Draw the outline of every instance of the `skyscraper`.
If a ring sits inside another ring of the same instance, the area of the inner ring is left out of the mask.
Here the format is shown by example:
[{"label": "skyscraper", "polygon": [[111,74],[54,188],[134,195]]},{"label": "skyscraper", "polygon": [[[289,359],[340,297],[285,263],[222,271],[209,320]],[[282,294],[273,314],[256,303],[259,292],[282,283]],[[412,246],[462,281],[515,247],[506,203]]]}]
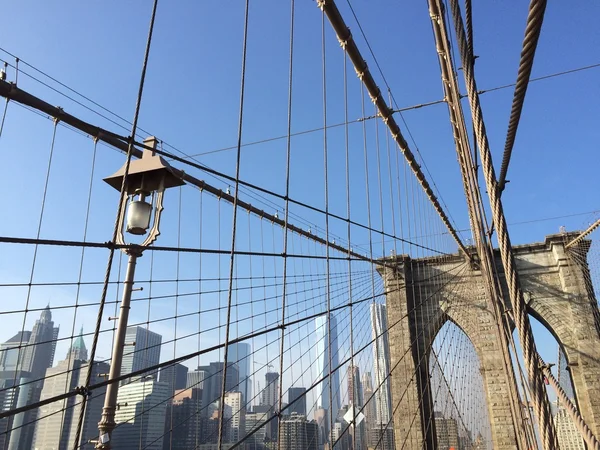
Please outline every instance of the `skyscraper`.
[{"label": "skyscraper", "polygon": [[288,404],[287,413],[291,414],[295,413],[302,416],[306,416],[307,412],[306,405],[306,388],[302,387],[290,387],[288,391]]},{"label": "skyscraper", "polygon": [[[32,449],[40,450],[70,450],[74,445],[79,415],[81,411],[81,402],[76,396],[71,398],[45,405],[40,407],[38,417],[42,419],[36,423]],[[75,339],[65,359],[61,361],[55,366],[46,370],[46,378],[41,393],[40,400],[42,400],[73,391],[77,386],[85,385],[88,367],[88,353],[81,333],[79,337]],[[82,431],[77,446],[83,446],[91,438],[96,435],[98,419],[101,415],[106,387],[93,391],[87,402],[84,417]],[[109,364],[102,362],[94,362],[92,369],[92,384],[103,380],[98,377],[103,373],[109,373]]]},{"label": "skyscraper", "polygon": [[209,377],[211,372],[210,371],[210,366],[199,366],[194,371],[190,372],[188,371],[186,379],[186,388],[189,389],[195,388],[196,389],[203,389],[204,385],[204,379]]},{"label": "skyscraper", "polygon": [[247,413],[245,423],[245,434],[254,433],[246,439],[246,450],[263,450],[265,447],[265,439],[267,435],[267,431],[268,425],[263,425],[267,420],[269,416],[268,412],[255,412],[251,413]]},{"label": "skyscraper", "polygon": [[374,426],[377,419],[376,410],[376,401],[373,392],[372,377],[370,372],[365,372],[362,377],[361,383],[363,388],[363,400],[365,403],[363,411],[365,416],[364,425],[364,442],[369,441],[371,436],[375,436]]},{"label": "skyscraper", "polygon": [[[334,418],[340,409],[340,392],[339,370],[336,370],[339,364],[337,322],[336,317],[329,313],[329,324],[327,320],[328,315],[317,317],[315,321],[316,335],[317,339],[316,346],[316,356],[318,376],[324,380],[321,384],[321,389],[317,395],[317,406],[329,411],[331,408]],[[332,404],[330,407],[330,384],[331,386],[331,394]]]},{"label": "skyscraper", "polygon": [[[573,421],[564,407],[558,400],[557,402],[557,410],[554,416],[555,425],[558,442],[561,450],[583,450],[585,447],[581,435]],[[568,370],[566,355],[559,346],[558,353],[557,381],[571,401],[575,404],[575,396],[571,376]]]},{"label": "skyscraper", "polygon": [[163,446],[165,417],[170,386],[150,378],[146,380],[134,381],[119,388],[117,402],[120,406],[115,413],[115,421],[117,425],[113,432],[112,450],[128,450],[138,448],[144,448],[148,450],[162,450]]},{"label": "skyscraper", "polygon": [[380,425],[389,423],[391,419],[391,398],[390,381],[388,376],[390,371],[390,355],[387,330],[387,323],[386,306],[382,304],[374,303],[370,304],[373,345],[373,355],[375,379],[376,419],[375,423]]},{"label": "skyscraper", "polygon": [[560,450],[584,450],[585,446],[581,434],[571,418],[565,408],[560,405],[554,417],[556,432]]},{"label": "skyscraper", "polygon": [[281,443],[280,450],[316,450],[319,448],[318,443],[318,427],[316,421],[309,421],[303,416],[292,414],[281,419]]},{"label": "skyscraper", "polygon": [[224,402],[225,406],[224,411],[224,418],[229,422],[231,427],[230,442],[235,443],[239,441],[243,437],[245,430],[245,409],[243,406],[243,394],[240,392],[226,392]]},{"label": "skyscraper", "polygon": [[243,401],[247,409],[249,407],[251,387],[250,376],[250,369],[251,359],[250,361],[251,348],[250,344],[244,343],[236,343],[228,345],[228,363],[236,363],[239,371],[239,386],[235,388],[235,390],[241,392],[243,396]]},{"label": "skyscraper", "polygon": [[[188,368],[181,364],[174,364],[160,369],[159,380],[162,383],[166,383],[169,387],[169,396],[173,398],[178,390],[185,389],[187,380]],[[174,410],[174,400],[169,400],[167,404],[165,425],[164,450],[169,450],[174,443],[174,438],[183,436],[182,426],[187,432],[189,423],[186,423],[180,426],[175,417]],[[191,402],[187,401],[176,404],[181,407],[177,410],[180,414],[183,409],[189,408]],[[192,393],[190,389],[189,393]]]},{"label": "skyscraper", "polygon": [[[15,353],[5,347],[9,352],[3,359],[16,368],[11,372],[5,373],[3,377],[9,385],[16,380],[15,390],[12,395],[13,404],[10,408],[23,406],[39,401],[44,380],[46,370],[52,366],[59,332],[59,328],[54,326],[49,305],[41,313],[40,317],[35,323],[25,347]],[[12,424],[13,431],[9,435],[8,450],[19,450],[23,448],[31,448],[35,426],[24,425],[35,420],[37,413],[36,409],[15,415]],[[25,334],[14,338],[24,340]]]},{"label": "skyscraper", "polygon": [[347,371],[348,393],[349,403],[358,406],[363,406],[363,392],[359,368],[355,365],[349,365]]},{"label": "skyscraper", "polygon": [[160,377],[159,381],[167,383],[173,391],[177,390],[186,389],[188,371],[189,371],[188,367],[181,364],[175,364],[162,368],[160,371]]},{"label": "skyscraper", "polygon": [[279,402],[279,374],[276,372],[267,372],[265,375],[265,386],[262,392],[261,405],[271,406],[277,409]]},{"label": "skyscraper", "polygon": [[[142,327],[136,326],[127,328],[125,340],[125,347],[123,355],[121,375],[129,374],[158,364],[160,359],[162,336]],[[148,373],[143,375],[152,375]],[[154,378],[157,379],[157,373]],[[123,381],[125,384],[128,380]]]},{"label": "skyscraper", "polygon": [[21,370],[31,373],[33,377],[40,378],[44,376],[46,369],[52,366],[56,347],[56,343],[58,336],[59,328],[54,326],[51,312],[49,304],[43,311],[33,327],[27,346],[22,350],[23,354],[22,366]]},{"label": "skyscraper", "polygon": [[[198,376],[197,381],[201,376],[203,415],[208,414],[210,405],[220,400],[222,389],[224,370],[225,366],[223,362],[211,362],[209,366],[200,366],[197,371],[192,372],[188,374],[188,386],[191,380],[190,377]],[[236,391],[239,381],[239,373],[237,364],[232,363],[228,363],[227,368],[225,388],[225,392]]]},{"label": "skyscraper", "polygon": [[19,348],[28,343],[31,335],[31,331],[23,331],[18,333],[8,340],[0,345],[0,371],[14,371],[21,367],[20,361],[22,363],[24,350]]}]

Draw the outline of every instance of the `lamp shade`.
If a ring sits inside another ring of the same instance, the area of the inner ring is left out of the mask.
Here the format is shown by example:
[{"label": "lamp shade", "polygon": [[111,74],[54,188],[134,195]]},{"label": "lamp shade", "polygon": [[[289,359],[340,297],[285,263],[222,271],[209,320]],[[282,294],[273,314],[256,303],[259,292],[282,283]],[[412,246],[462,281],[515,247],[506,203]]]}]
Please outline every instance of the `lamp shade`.
[{"label": "lamp shade", "polygon": [[139,199],[130,203],[127,213],[127,232],[136,235],[144,235],[147,231],[149,227],[152,210],[152,205],[141,199]]}]

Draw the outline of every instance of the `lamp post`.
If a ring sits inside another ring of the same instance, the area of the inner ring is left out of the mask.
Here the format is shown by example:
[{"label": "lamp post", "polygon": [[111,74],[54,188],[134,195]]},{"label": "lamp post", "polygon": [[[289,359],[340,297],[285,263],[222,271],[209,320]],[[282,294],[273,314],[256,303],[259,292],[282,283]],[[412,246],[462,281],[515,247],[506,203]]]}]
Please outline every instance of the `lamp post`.
[{"label": "lamp post", "polygon": [[[125,245],[124,226],[127,233],[140,236],[147,235],[143,242],[122,249],[128,256],[128,262],[116,332],[113,347],[108,381],[116,379],[121,375],[122,360],[137,258],[142,256],[144,249],[158,238],[160,233],[159,228],[165,189],[186,184],[177,176],[169,164],[152,150],[144,149],[142,158],[131,162],[125,182],[125,193],[118,220],[117,244]],[[98,423],[99,437],[95,449],[109,450],[112,448],[112,432],[115,427],[115,414],[117,406],[118,383],[112,382],[107,385],[101,421]],[[103,180],[120,192],[125,174],[125,165],[120,170]],[[156,137],[150,137],[144,140],[144,145],[155,149],[157,144]],[[150,229],[152,212],[154,211],[153,223]]]}]

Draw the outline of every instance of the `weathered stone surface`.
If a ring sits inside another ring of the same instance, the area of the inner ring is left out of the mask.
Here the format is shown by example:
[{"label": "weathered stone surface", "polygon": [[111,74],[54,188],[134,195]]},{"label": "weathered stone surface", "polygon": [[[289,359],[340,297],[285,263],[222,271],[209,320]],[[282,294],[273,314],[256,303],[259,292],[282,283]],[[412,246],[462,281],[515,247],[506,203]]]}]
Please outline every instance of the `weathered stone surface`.
[{"label": "weathered stone surface", "polygon": [[[428,382],[429,351],[438,332],[447,320],[451,320],[462,329],[472,342],[480,361],[494,448],[500,450],[518,448],[519,420],[515,420],[511,408],[511,385],[514,375],[511,369],[506,367],[501,344],[501,331],[480,270],[469,265],[460,254],[442,257],[414,260],[407,256],[396,256],[387,260],[393,264],[380,272],[385,281],[392,374],[392,401],[395,409],[394,422],[397,448],[435,449],[435,424],[432,420],[433,401]],[[597,321],[600,315],[591,285],[583,246],[575,253],[565,251],[565,244],[571,235],[552,235],[543,242],[514,248],[518,270],[530,313],[548,327],[565,351],[573,379],[579,407],[585,419],[598,436],[600,429],[600,340]],[[502,273],[500,279],[505,299],[509,299]],[[495,254],[497,268],[502,268],[499,255]]]}]

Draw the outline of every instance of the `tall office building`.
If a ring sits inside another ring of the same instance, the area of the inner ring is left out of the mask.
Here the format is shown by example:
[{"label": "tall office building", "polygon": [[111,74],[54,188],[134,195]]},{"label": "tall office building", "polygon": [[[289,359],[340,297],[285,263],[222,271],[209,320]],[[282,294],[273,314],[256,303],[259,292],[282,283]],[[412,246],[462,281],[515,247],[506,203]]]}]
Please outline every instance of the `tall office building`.
[{"label": "tall office building", "polygon": [[199,412],[201,405],[201,401],[200,396],[201,390],[195,389],[182,389],[176,391],[172,401],[170,402],[170,414],[167,412],[165,433],[163,443],[163,450],[186,450],[195,448],[199,443],[200,434],[205,419],[200,417]]},{"label": "tall office building", "polygon": [[[139,326],[127,327],[126,333],[121,372],[121,376],[159,364],[161,350],[162,336],[147,329]],[[158,379],[158,374],[152,374],[148,373],[143,376],[154,375],[154,379]],[[123,384],[127,383],[130,380],[124,380]]]},{"label": "tall office building", "polygon": [[[210,405],[216,402],[220,401],[221,396],[224,371],[225,366],[223,362],[212,362],[207,366],[201,366],[196,371],[188,373],[188,384],[200,381],[201,378],[203,413],[206,417],[209,413]],[[225,392],[236,391],[239,381],[239,373],[237,364],[232,363],[228,363],[227,368],[225,388]],[[201,384],[197,382],[197,387]]]},{"label": "tall office building", "polygon": [[279,374],[276,372],[267,372],[265,375],[265,386],[262,392],[261,405],[265,405],[273,407],[278,410],[279,390]]},{"label": "tall office building", "polygon": [[247,410],[249,407],[251,390],[250,371],[251,359],[250,361],[251,347],[249,343],[235,343],[228,346],[228,363],[234,363],[237,365],[239,372],[239,386],[235,388],[235,390],[241,392],[243,396],[243,401]]},{"label": "tall office building", "polygon": [[267,435],[267,431],[268,425],[261,425],[267,420],[269,416],[268,412],[254,412],[250,413],[246,413],[245,422],[245,435],[247,436],[252,433],[253,434],[246,439],[246,450],[263,450],[265,447],[265,439]]},{"label": "tall office building", "polygon": [[244,436],[245,426],[245,409],[243,403],[243,393],[239,392],[228,392],[225,394],[224,405],[225,403],[224,412],[224,417],[230,424],[230,443],[236,443]]},{"label": "tall office building", "polygon": [[[10,352],[4,357],[4,361],[9,361],[15,368],[8,376],[6,383],[10,384],[17,380],[12,396],[13,402],[12,407],[19,407],[39,401],[46,371],[53,363],[59,328],[54,326],[49,305],[41,313],[40,318],[35,322],[26,345],[20,352]],[[15,415],[12,421],[12,431],[8,439],[8,450],[14,450],[27,449],[31,448],[35,426],[26,424],[34,421],[37,415],[37,410],[32,410]],[[16,336],[16,339],[22,339],[26,336]]]},{"label": "tall office building", "polygon": [[58,326],[55,328],[49,304],[43,311],[33,327],[27,346],[22,350],[23,354],[22,366],[21,370],[31,373],[35,378],[43,377],[47,368],[51,367],[53,363],[59,330]]},{"label": "tall office building", "polygon": [[188,371],[189,371],[188,367],[181,364],[174,364],[160,369],[159,381],[168,384],[174,392],[177,390],[186,389]]},{"label": "tall office building", "polygon": [[[75,397],[45,405],[40,407],[38,417],[42,419],[36,423],[32,449],[37,450],[70,450],[75,443],[76,433],[81,406],[80,398]],[[44,385],[41,392],[40,401],[73,391],[78,386],[85,385],[89,362],[87,361],[88,353],[81,333],[79,337],[75,339],[65,359],[61,361],[55,366],[46,370]],[[102,410],[106,388],[101,388],[93,391],[87,402],[78,446],[83,446],[97,434],[97,426]],[[91,382],[96,383],[104,380],[98,376],[109,372],[109,365],[104,362],[94,362],[92,368],[92,375]]]},{"label": "tall office building", "polygon": [[291,414],[295,413],[299,415],[306,416],[307,412],[306,403],[306,388],[302,387],[290,387],[288,391],[288,403],[287,414]]},{"label": "tall office building", "polygon": [[138,448],[143,448],[149,450],[163,450],[164,428],[167,405],[170,387],[165,383],[150,379],[134,381],[119,387],[117,402],[119,406],[115,414],[115,421],[117,425],[113,432],[112,445],[112,450],[128,450]]},{"label": "tall office building", "polygon": [[376,410],[376,401],[373,395],[373,390],[372,377],[370,372],[365,372],[362,377],[361,382],[363,389],[363,400],[365,403],[363,410],[365,416],[364,425],[364,439],[365,443],[369,441],[371,436],[374,436],[374,426],[377,419]]},{"label": "tall office building", "polygon": [[25,346],[28,342],[31,336],[31,331],[23,331],[17,333],[17,334],[5,342],[0,344],[0,371],[14,371],[20,369],[23,358],[24,349],[19,348]]},{"label": "tall office building", "polygon": [[[181,364],[174,364],[160,369],[159,380],[162,383],[166,383],[169,387],[169,396],[174,398],[176,391],[185,389],[187,381],[188,368]],[[174,436],[178,437],[183,435],[182,427],[187,430],[188,423],[180,425],[175,419],[174,415],[174,399],[167,402],[165,426],[165,431],[164,446],[165,450],[170,450],[174,444],[173,441]],[[178,409],[178,412],[189,406],[189,402]],[[192,394],[191,389],[188,393]]]},{"label": "tall office building", "polygon": [[439,411],[434,413],[438,449],[443,450],[447,450],[452,448],[457,449],[459,448],[459,437],[457,421],[452,418],[445,418]]},{"label": "tall office building", "polygon": [[349,403],[358,406],[363,406],[363,392],[359,368],[355,365],[349,365],[347,372],[348,393]]},{"label": "tall office building", "polygon": [[[27,344],[31,335],[31,331],[22,331],[13,336],[5,342],[0,344],[0,410],[4,412],[15,408],[19,392],[18,384],[20,376],[24,374],[21,371],[24,349],[20,348]],[[12,426],[13,417],[0,419],[0,431],[10,430]],[[10,433],[6,434],[2,433],[0,436],[0,449],[4,450],[8,444]]]},{"label": "tall office building", "polygon": [[580,433],[576,426],[573,422],[567,411],[562,407],[560,405],[554,417],[555,427],[560,450],[584,450],[585,446]]},{"label": "tall office building", "polygon": [[318,441],[318,427],[316,421],[309,421],[303,416],[292,414],[293,415],[283,417],[281,421],[281,443],[280,450],[318,450],[319,446]]},{"label": "tall office building", "polygon": [[[321,384],[321,388],[317,395],[317,406],[329,411],[331,409],[334,417],[337,416],[340,406],[340,391],[339,370],[335,370],[339,364],[339,357],[337,323],[336,317],[329,313],[329,324],[327,320],[327,315],[318,317],[315,320],[316,335],[317,339],[316,346],[316,359],[317,363],[318,377],[324,380]],[[331,393],[332,405],[330,405],[330,384],[331,386]],[[330,375],[330,367],[333,371]]]},{"label": "tall office building", "polygon": [[[554,419],[557,437],[559,444],[560,450],[584,450],[585,447],[580,433],[565,409],[560,402],[557,402],[557,408]],[[557,381],[572,402],[576,401],[571,377],[568,368],[566,356],[559,346],[558,353]]]},{"label": "tall office building", "polygon": [[204,379],[209,377],[211,372],[210,370],[210,366],[199,366],[193,371],[188,371],[186,378],[186,388],[189,389],[195,388],[198,389],[203,389],[204,385]]},{"label": "tall office building", "polygon": [[374,388],[375,392],[376,408],[376,424],[388,424],[391,419],[391,396],[390,381],[388,376],[390,371],[390,355],[387,330],[387,323],[386,306],[382,304],[373,303],[370,305],[373,346],[373,355],[375,382]]}]

